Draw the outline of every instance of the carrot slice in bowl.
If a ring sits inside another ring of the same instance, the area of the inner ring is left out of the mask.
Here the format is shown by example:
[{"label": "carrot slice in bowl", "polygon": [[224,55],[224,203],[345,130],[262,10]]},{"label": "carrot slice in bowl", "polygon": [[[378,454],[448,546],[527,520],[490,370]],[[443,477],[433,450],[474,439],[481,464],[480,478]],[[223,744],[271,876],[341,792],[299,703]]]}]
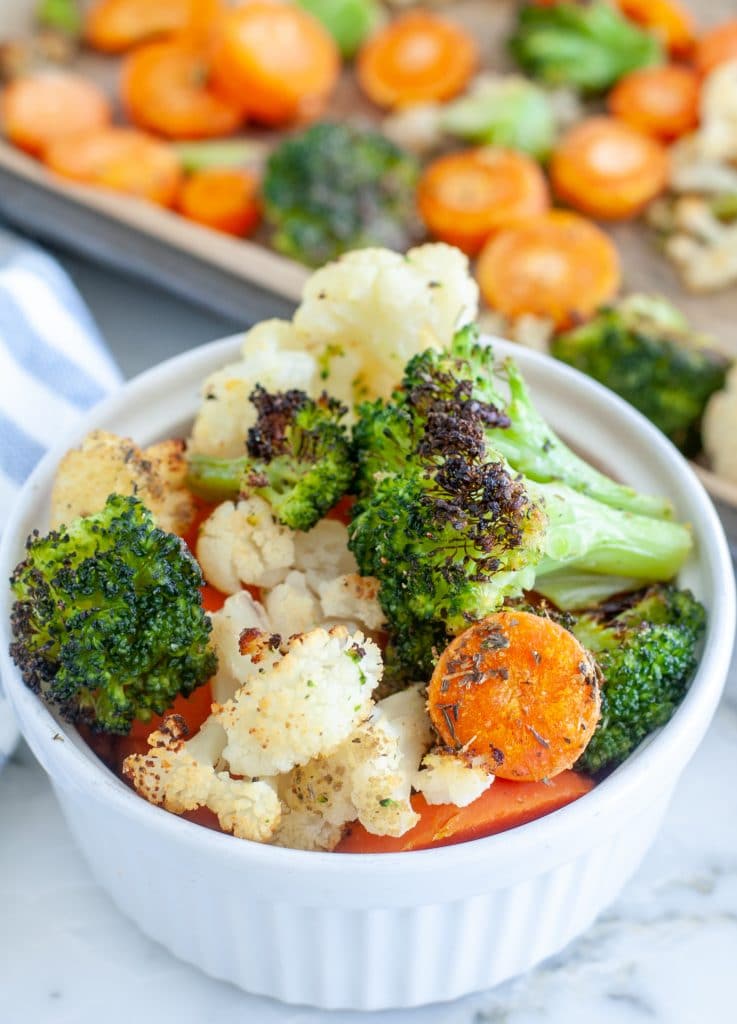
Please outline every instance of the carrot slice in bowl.
[{"label": "carrot slice in bowl", "polygon": [[635,216],[664,189],[667,183],[669,166],[667,151],[660,143],[620,120],[603,116],[590,118],[573,127],[564,137],[554,151],[550,167],[553,190],[559,198],[579,211],[600,219],[621,219]]},{"label": "carrot slice in bowl", "polygon": [[188,139],[218,137],[234,133],[243,119],[240,107],[226,100],[209,88],[208,82],[210,74],[209,60],[201,49],[186,41],[149,43],[138,48],[126,57],[123,66],[121,84],[122,100],[130,119],[138,126],[174,139]]},{"label": "carrot slice in bowl", "polygon": [[471,256],[476,254],[491,234],[503,227],[546,212],[550,204],[547,184],[539,165],[523,154],[511,150],[484,148],[442,156],[427,167],[419,183],[417,198],[420,213],[432,236],[458,247]]},{"label": "carrot slice in bowl", "polygon": [[0,112],[6,136],[15,145],[38,156],[52,142],[80,132],[104,128],[111,120],[111,105],[104,93],[90,80],[76,73],[47,70],[17,78],[7,86],[0,96]]},{"label": "carrot slice in bowl", "polygon": [[476,43],[469,33],[446,19],[419,9],[400,16],[372,36],[360,50],[357,60],[358,81],[364,92],[377,106],[392,107],[423,101],[443,101],[456,95],[464,89],[476,68],[478,57]]},{"label": "carrot slice in bowl", "polygon": [[692,69],[679,65],[666,65],[636,70],[620,80],[608,97],[608,105],[612,114],[640,131],[666,142],[670,141],[696,129],[699,119],[700,78]]},{"label": "carrot slice in bowl", "polygon": [[178,210],[189,219],[218,231],[243,237],[253,231],[260,219],[260,205],[258,199],[258,183],[255,175],[245,170],[213,168],[194,173],[185,180],[178,199]]},{"label": "carrot slice in bowl", "polygon": [[240,106],[247,115],[266,125],[279,126],[294,120],[307,120],[317,115],[337,82],[340,68],[340,58],[336,43],[320,22],[306,11],[290,4],[268,0],[253,0],[226,13],[219,23],[213,50],[213,84],[226,99]]},{"label": "carrot slice in bowl", "polygon": [[44,155],[45,164],[55,173],[78,182],[99,186],[126,193],[165,206],[172,205],[179,190],[181,174],[178,158],[168,145],[139,131],[121,128],[110,128],[61,140],[49,146]]},{"label": "carrot slice in bowl", "polygon": [[475,271],[483,296],[491,307],[512,318],[528,313],[552,319],[558,328],[592,314],[598,306],[614,297],[619,287],[621,274],[618,253],[612,241],[593,223],[575,214],[563,211],[552,211],[546,215],[501,231],[485,245]]}]

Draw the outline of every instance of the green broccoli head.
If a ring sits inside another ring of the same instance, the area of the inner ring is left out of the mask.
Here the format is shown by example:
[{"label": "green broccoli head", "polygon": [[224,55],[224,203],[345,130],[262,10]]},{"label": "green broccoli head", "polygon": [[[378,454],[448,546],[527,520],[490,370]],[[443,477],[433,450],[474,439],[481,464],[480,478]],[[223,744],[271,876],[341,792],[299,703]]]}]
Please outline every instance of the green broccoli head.
[{"label": "green broccoli head", "polygon": [[686,455],[696,454],[701,447],[700,428],[703,412],[711,395],[724,387],[729,363],[723,356],[710,350],[702,337],[693,332],[679,312],[663,299],[637,295],[602,310],[586,324],[558,335],[553,341],[552,352],[556,357],[596,379],[621,396],[651,420]]},{"label": "green broccoli head", "polygon": [[568,85],[588,93],[604,92],[630,71],[661,62],[663,58],[662,46],[656,37],[638,27],[618,12],[615,6],[603,0],[594,0],[590,3],[563,2],[547,6],[527,3],[520,11],[517,26],[509,41],[510,53],[526,72],[550,85]]},{"label": "green broccoli head", "polygon": [[26,557],[15,569],[10,581],[16,599],[12,611],[13,642],[10,651],[28,686],[58,708],[67,720],[84,723],[99,731],[127,734],[134,719],[145,720],[168,709],[178,694],[187,696],[216,671],[216,658],[209,645],[210,620],[201,607],[200,588],[203,582],[200,569],[181,539],[157,528],[150,513],[138,499],[112,494],[101,512],[78,520],[43,537],[35,533],[28,539]]},{"label": "green broccoli head", "polygon": [[274,230],[273,243],[278,250],[310,266],[318,266],[352,249],[370,246],[382,246],[398,250],[405,250],[420,234],[415,205],[415,190],[419,167],[413,158],[380,134],[361,130],[346,124],[319,123],[280,144],[269,159],[263,184],[266,218]]},{"label": "green broccoli head", "polygon": [[689,591],[669,586],[657,586],[622,599],[616,600],[578,618],[572,628],[578,639],[595,657],[603,673],[602,710],[599,726],[576,767],[593,774],[614,768],[628,757],[644,738],[671,718],[684,696],[697,663],[697,648],[705,627],[705,610]]},{"label": "green broccoli head", "polygon": [[352,447],[346,427],[341,422],[348,409],[325,393],[315,401],[299,390],[270,393],[258,385],[249,398],[257,410],[257,420],[249,430],[246,445],[249,454],[235,459],[219,459],[196,454],[189,457],[188,485],[198,494],[210,500],[234,499],[243,494],[256,494],[269,502],[277,519],[293,530],[308,531],[351,489],[355,470]]}]

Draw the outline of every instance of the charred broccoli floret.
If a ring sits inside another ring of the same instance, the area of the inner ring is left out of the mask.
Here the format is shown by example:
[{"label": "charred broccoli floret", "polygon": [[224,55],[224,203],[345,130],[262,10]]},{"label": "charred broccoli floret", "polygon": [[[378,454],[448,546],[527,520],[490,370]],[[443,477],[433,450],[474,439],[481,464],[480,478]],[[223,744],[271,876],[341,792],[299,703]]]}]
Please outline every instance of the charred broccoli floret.
[{"label": "charred broccoli floret", "polygon": [[553,341],[552,352],[558,358],[606,385],[644,414],[687,455],[695,454],[701,448],[700,423],[706,404],[711,395],[724,387],[729,361],[708,348],[703,339],[690,329],[688,323],[672,305],[663,299],[636,294],[613,306],[604,308],[586,324],[558,335]]},{"label": "charred broccoli floret", "polygon": [[[507,413],[480,396],[467,361],[453,354],[430,350],[409,361],[402,387],[389,402],[363,405],[354,437],[360,469],[360,489],[350,528],[350,544],[362,572],[380,579],[379,597],[393,634],[410,630],[418,623],[440,623],[450,634],[496,610],[504,601],[534,587],[536,578],[565,569],[606,575],[631,576],[643,582],[671,579],[679,569],[691,546],[690,532],[683,526],[611,507],[561,482],[538,483],[511,467],[495,441],[509,427]],[[468,342],[467,331],[457,345]]]},{"label": "charred broccoli floret", "polygon": [[299,390],[268,394],[260,385],[249,397],[258,412],[256,423],[249,430],[246,444],[248,455],[234,459],[218,459],[203,455],[190,455],[188,481],[195,493],[213,500],[234,498],[241,494],[256,494],[269,502],[278,521],[294,530],[308,531],[350,488],[355,474],[350,438],[341,422],[347,411],[340,401],[324,394],[315,401]]},{"label": "charred broccoli floret", "polygon": [[579,640],[595,657],[603,674],[601,723],[576,767],[591,773],[613,768],[625,760],[646,736],[669,720],[683,698],[697,663],[696,650],[705,627],[705,610],[689,591],[669,586],[658,586],[582,615],[575,621],[572,630]]},{"label": "charred broccoli floret", "polygon": [[527,73],[551,85],[570,85],[587,93],[604,92],[629,71],[660,62],[663,58],[662,46],[655,36],[641,29],[618,12],[615,6],[603,0],[594,0],[590,3],[563,2],[551,5],[527,4],[520,10],[517,26],[509,41],[509,47],[513,57]]},{"label": "charred broccoli floret", "polygon": [[99,731],[126,734],[135,718],[145,721],[169,708],[177,694],[188,695],[216,671],[216,658],[209,645],[210,622],[201,605],[200,590],[203,581],[200,569],[181,539],[156,527],[149,511],[138,499],[112,494],[99,514],[77,519],[43,537],[35,533],[28,539],[26,557],[15,569],[10,581],[16,599],[12,611],[13,642],[10,651],[28,686],[58,708],[67,720],[84,723]]},{"label": "charred broccoli floret", "polygon": [[382,135],[343,124],[319,123],[282,143],[269,158],[263,185],[266,218],[274,229],[273,244],[280,251],[308,265],[318,266],[352,249],[375,245],[404,251],[419,234],[414,195],[419,169],[414,159]]}]

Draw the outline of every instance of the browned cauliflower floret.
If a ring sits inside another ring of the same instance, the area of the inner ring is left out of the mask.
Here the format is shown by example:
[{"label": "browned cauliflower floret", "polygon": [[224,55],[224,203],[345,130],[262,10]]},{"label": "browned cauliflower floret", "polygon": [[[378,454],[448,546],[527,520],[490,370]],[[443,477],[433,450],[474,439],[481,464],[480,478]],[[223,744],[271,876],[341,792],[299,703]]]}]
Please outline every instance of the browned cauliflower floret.
[{"label": "browned cauliflower floret", "polygon": [[318,756],[330,755],[359,723],[369,716],[372,708],[371,693],[380,680],[383,668],[380,653],[372,641],[339,626],[328,631],[318,628],[283,641],[281,637],[254,630],[246,630],[240,637],[242,659],[240,685],[232,698],[214,710],[214,715],[226,731],[227,739],[224,755],[232,771],[248,776],[270,776],[285,772]]},{"label": "browned cauliflower floret", "polygon": [[373,577],[364,577],[355,572],[320,582],[317,587],[323,614],[326,619],[340,619],[359,622],[364,628],[373,631],[381,629],[385,623],[385,617],[378,600],[379,581]]},{"label": "browned cauliflower floret", "polygon": [[212,625],[211,640],[218,657],[218,669],[212,680],[212,691],[214,700],[219,703],[224,703],[232,697],[240,685],[240,681],[249,667],[244,664],[244,655],[241,650],[240,637],[254,629],[267,634],[272,632],[269,620],[262,605],[254,599],[247,590],[242,590],[227,598],[222,608],[210,616]]},{"label": "browned cauliflower floret", "polygon": [[494,781],[494,776],[487,773],[481,766],[450,751],[442,750],[434,750],[423,758],[421,768],[416,774],[413,781],[415,789],[422,793],[428,804],[453,804],[459,807],[464,807],[476,800]]},{"label": "browned cauliflower floret", "polygon": [[123,772],[139,794],[149,801],[177,814],[205,806],[217,816],[221,829],[238,837],[263,842],[270,840],[279,825],[282,807],[275,791],[267,782],[232,778],[222,762],[222,754],[227,739],[222,728],[211,716],[194,737],[187,741],[187,728],[181,716],[173,715],[166,718],[159,729],[147,738],[151,749],[145,754],[130,754],[124,761]]},{"label": "browned cauliflower floret", "polygon": [[56,528],[72,519],[100,512],[110,494],[136,495],[152,513],[158,525],[168,532],[184,534],[191,524],[194,514],[194,499],[185,486],[187,468],[183,442],[175,440],[164,441],[142,450],[131,440],[99,429],[87,435],[79,448],[70,450],[62,460],[57,471],[51,498],[51,527]]},{"label": "browned cauliflower floret", "polygon": [[197,543],[197,557],[206,580],[222,592],[228,594],[237,593],[244,584],[269,587],[274,586],[286,577],[294,562],[294,532],[276,522],[268,503],[261,498],[254,496],[237,502],[227,501],[219,505],[201,526]]}]

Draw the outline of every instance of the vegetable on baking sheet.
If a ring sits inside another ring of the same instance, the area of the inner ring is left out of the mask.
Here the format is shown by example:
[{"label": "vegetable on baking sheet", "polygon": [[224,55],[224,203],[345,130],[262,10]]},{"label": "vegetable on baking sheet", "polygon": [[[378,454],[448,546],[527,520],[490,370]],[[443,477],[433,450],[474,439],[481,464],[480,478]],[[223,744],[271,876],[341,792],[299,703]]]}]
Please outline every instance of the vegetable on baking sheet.
[{"label": "vegetable on baking sheet", "polygon": [[0,116],[4,133],[13,144],[35,155],[42,155],[48,145],[58,140],[84,132],[104,129],[111,121],[111,106],[104,92],[90,80],[76,73],[56,70],[43,70],[18,77],[0,92]]},{"label": "vegetable on baking sheet", "polygon": [[547,7],[529,3],[520,10],[515,31],[508,42],[512,55],[525,72],[551,85],[570,85],[586,92],[596,93],[605,91],[624,75],[637,68],[659,63],[662,59],[662,48],[657,38],[635,25],[604,0],[595,0],[591,3],[560,2]]},{"label": "vegetable on baking sheet", "polygon": [[659,142],[615,118],[596,116],[583,121],[568,131],[555,148],[550,165],[551,182],[554,192],[561,200],[587,215],[600,219],[619,219],[633,217],[666,188],[669,166],[667,151]]},{"label": "vegetable on baking sheet", "polygon": [[60,175],[78,182],[118,191],[165,206],[172,206],[180,188],[181,174],[179,162],[174,151],[165,143],[152,136],[133,129],[110,127],[59,140],[51,144],[44,153],[44,161],[51,170]]},{"label": "vegetable on baking sheet", "polygon": [[318,20],[301,7],[287,3],[274,3],[269,0],[252,0],[227,11],[218,22],[211,52],[213,85],[228,100],[239,107],[248,118],[271,127],[281,126],[293,121],[310,120],[319,114],[337,82],[340,69],[340,55],[333,38]]},{"label": "vegetable on baking sheet", "polygon": [[604,384],[642,412],[686,454],[693,455],[700,451],[700,423],[707,402],[712,394],[724,387],[729,361],[708,346],[708,340],[697,334],[675,307],[666,300],[658,297],[634,294],[611,306],[602,308],[589,322],[557,336],[551,346],[552,354]]},{"label": "vegetable on baking sheet", "polygon": [[492,786],[472,803],[462,809],[452,805],[431,805],[419,794],[412,796],[412,806],[420,816],[420,821],[400,838],[373,835],[358,823],[353,823],[334,852],[341,853],[395,853],[450,845],[500,833],[527,823],[563,807],[584,795],[593,788],[594,782],[585,776],[572,771],[566,771],[545,782],[516,782],[498,778]]},{"label": "vegetable on baking sheet", "polygon": [[368,39],[359,52],[357,59],[357,72],[359,84],[368,97],[380,107],[395,107],[418,102],[447,100],[462,92],[472,76],[478,61],[477,46],[472,36],[464,29],[447,19],[423,10],[415,10],[399,16]]},{"label": "vegetable on baking sheet", "polygon": [[691,12],[678,0],[616,0],[616,5],[625,16],[658,36],[671,54],[676,57],[687,58],[693,49],[696,36],[696,26]]},{"label": "vegetable on baking sheet", "polygon": [[569,324],[579,318],[591,315],[600,304],[614,297],[620,285],[620,266],[618,253],[611,239],[593,223],[576,214],[555,210],[530,222],[504,229],[488,242],[481,253],[475,272],[484,298],[491,307],[510,317],[528,313],[551,318],[559,327]]},{"label": "vegetable on baking sheet", "polygon": [[168,36],[185,34],[197,38],[206,38],[222,9],[221,0],[96,0],[87,12],[85,20],[85,38],[90,47],[106,53],[120,53],[142,43]]},{"label": "vegetable on baking sheet", "polygon": [[611,113],[640,131],[666,142],[671,141],[695,129],[698,125],[701,84],[696,72],[685,66],[672,64],[634,71],[620,80],[609,95],[608,104]]},{"label": "vegetable on baking sheet", "polygon": [[241,237],[249,235],[256,228],[260,219],[260,202],[258,194],[258,180],[250,171],[233,168],[214,168],[194,172],[185,179],[177,199],[177,208],[188,219],[219,231]]},{"label": "vegetable on baking sheet", "polygon": [[493,147],[486,147],[442,156],[428,165],[420,178],[417,195],[418,209],[431,235],[472,255],[477,253],[489,237],[501,228],[547,211],[551,202],[545,177],[536,162],[522,153]]},{"label": "vegetable on baking sheet", "polygon": [[205,51],[190,41],[175,40],[151,43],[138,47],[125,57],[122,65],[120,86],[122,103],[128,116],[135,125],[173,139],[191,139],[227,136],[236,131],[243,119],[240,107],[222,98],[209,87],[210,63]]},{"label": "vegetable on baking sheet", "polygon": [[543,781],[571,768],[586,749],[600,718],[600,693],[595,662],[575,636],[554,620],[518,609],[508,609],[482,619],[457,636],[441,654],[428,687],[428,706],[431,720],[445,746],[480,762],[497,777],[521,781]]}]

